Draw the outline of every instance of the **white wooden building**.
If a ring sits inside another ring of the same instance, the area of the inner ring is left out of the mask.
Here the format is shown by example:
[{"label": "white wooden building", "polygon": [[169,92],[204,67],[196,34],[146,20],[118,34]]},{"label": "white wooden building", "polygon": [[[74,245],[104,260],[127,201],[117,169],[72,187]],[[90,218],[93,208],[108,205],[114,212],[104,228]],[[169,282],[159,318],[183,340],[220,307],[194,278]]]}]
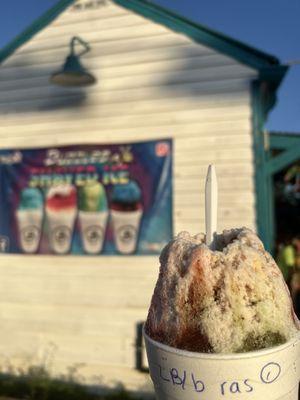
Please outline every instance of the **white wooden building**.
[{"label": "white wooden building", "polygon": [[[0,147],[4,149],[43,147],[72,144],[129,142],[169,137],[174,139],[174,215],[174,235],[183,229],[196,233],[204,230],[204,180],[208,163],[216,164],[219,182],[219,230],[242,225],[257,229],[267,244],[270,237],[263,168],[263,123],[275,99],[275,93],[287,69],[276,58],[182,18],[145,0],[100,0],[80,1],[62,0],[0,52]],[[31,365],[51,357],[50,369],[55,374],[64,373],[70,366],[79,365],[78,373],[86,382],[114,386],[119,380],[132,390],[151,388],[148,376],[136,370],[135,347],[136,323],[144,320],[158,272],[158,258],[153,256],[141,257],[70,257],[1,255],[0,262],[0,365]],[[62,88],[49,83],[49,76],[60,67],[68,53],[70,40],[77,35],[89,44],[91,50],[81,61],[97,78],[97,84],[88,88]]]}]

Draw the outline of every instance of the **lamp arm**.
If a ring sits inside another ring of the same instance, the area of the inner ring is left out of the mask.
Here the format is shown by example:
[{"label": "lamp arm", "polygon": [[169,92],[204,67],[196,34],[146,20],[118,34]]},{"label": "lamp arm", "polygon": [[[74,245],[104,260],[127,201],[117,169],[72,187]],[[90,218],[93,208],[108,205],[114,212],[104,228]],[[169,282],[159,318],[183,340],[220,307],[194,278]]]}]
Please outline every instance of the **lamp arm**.
[{"label": "lamp arm", "polygon": [[75,36],[71,39],[70,45],[71,49],[71,54],[74,55],[75,53],[75,48],[76,42],[80,43],[84,48],[84,50],[80,53],[76,55],[80,57],[84,54],[90,51],[90,46],[84,41],[79,37]]}]

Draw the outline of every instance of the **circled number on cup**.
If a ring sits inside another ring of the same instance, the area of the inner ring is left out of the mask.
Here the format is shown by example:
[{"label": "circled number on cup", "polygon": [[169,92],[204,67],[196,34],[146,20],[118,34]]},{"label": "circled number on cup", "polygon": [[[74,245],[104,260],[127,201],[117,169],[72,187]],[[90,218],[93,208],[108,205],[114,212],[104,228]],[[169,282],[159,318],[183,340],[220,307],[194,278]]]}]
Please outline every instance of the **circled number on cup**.
[{"label": "circled number on cup", "polygon": [[88,242],[92,244],[96,243],[101,240],[102,240],[103,236],[103,230],[100,226],[94,225],[85,229],[85,231],[84,231]]},{"label": "circled number on cup", "polygon": [[24,241],[25,242],[29,244],[33,242],[38,239],[39,235],[39,228],[33,225],[24,228],[21,230],[21,234]]},{"label": "circled number on cup", "polygon": [[135,239],[137,233],[136,228],[130,225],[126,225],[121,227],[118,230],[119,237],[121,242],[125,243],[129,243]]},{"label": "circled number on cup", "polygon": [[281,367],[278,363],[274,362],[270,362],[264,366],[263,367],[261,370],[260,374],[260,378],[263,383],[268,384],[272,383],[276,380],[277,380],[281,373]]}]

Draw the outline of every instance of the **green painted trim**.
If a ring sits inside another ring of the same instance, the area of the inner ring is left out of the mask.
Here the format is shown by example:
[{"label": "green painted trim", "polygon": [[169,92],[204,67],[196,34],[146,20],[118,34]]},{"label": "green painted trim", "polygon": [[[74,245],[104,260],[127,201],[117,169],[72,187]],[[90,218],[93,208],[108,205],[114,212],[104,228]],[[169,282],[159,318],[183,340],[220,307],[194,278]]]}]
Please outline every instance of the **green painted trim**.
[{"label": "green painted trim", "polygon": [[289,66],[280,64],[275,66],[270,66],[266,68],[261,68],[260,70],[259,79],[262,81],[267,81],[273,85],[274,86],[278,85],[282,80],[289,68]]},{"label": "green painted trim", "polygon": [[265,247],[268,251],[272,252],[274,247],[274,226],[275,222],[273,201],[272,194],[272,182],[271,177],[266,174],[266,160],[268,156],[265,150],[264,130],[265,116],[265,92],[263,82],[258,80],[253,82],[252,89],[252,108],[253,112],[252,117],[253,139],[253,144],[255,168],[255,180],[256,202],[256,221],[258,234],[263,242]]},{"label": "green painted trim", "polygon": [[261,173],[262,155],[261,148],[264,148],[263,137],[263,114],[261,108],[261,102],[260,85],[259,81],[254,81],[252,87],[252,118],[253,140],[254,159],[255,165],[255,174],[256,208],[256,224],[258,233],[262,240],[264,241],[266,235],[265,232],[265,228],[263,223],[264,219],[264,210],[261,204],[261,189],[263,185],[263,177]]},{"label": "green painted trim", "polygon": [[[269,252],[273,254],[275,253],[276,229],[275,206],[275,196],[273,176],[267,173],[267,168],[265,168],[265,183],[266,187],[267,199],[266,207],[268,211],[268,217],[267,224],[268,222],[267,233],[267,238],[268,248]],[[272,156],[270,149],[265,149],[265,167]]]},{"label": "green painted trim", "polygon": [[259,80],[262,82],[266,82],[267,86],[264,89],[264,99],[263,104],[265,116],[267,116],[270,110],[275,106],[277,99],[276,92],[281,83],[285,76],[288,71],[289,67],[285,65],[279,65],[275,67],[273,66],[266,68],[262,68],[259,72]]},{"label": "green painted trim", "polygon": [[43,14],[37,19],[27,28],[17,36],[0,51],[0,63],[6,59],[12,54],[21,46],[34,36],[37,33],[44,28],[50,23],[70,5],[75,0],[60,0],[59,2]]},{"label": "green painted trim", "polygon": [[298,136],[294,135],[280,134],[269,133],[269,148],[272,149],[286,149],[295,146],[300,146],[300,135]]},{"label": "green painted trim", "polygon": [[267,173],[271,175],[272,175],[286,167],[290,164],[299,159],[300,159],[300,147],[298,144],[297,146],[293,146],[276,156],[271,158],[268,162],[266,168]]},{"label": "green painted trim", "polygon": [[276,67],[280,64],[279,60],[275,57],[245,44],[204,26],[189,20],[171,11],[145,0],[113,0],[114,2],[143,16],[155,22],[166,26],[176,32],[182,33],[199,43],[206,45],[239,61],[253,68],[258,70],[272,66]]}]

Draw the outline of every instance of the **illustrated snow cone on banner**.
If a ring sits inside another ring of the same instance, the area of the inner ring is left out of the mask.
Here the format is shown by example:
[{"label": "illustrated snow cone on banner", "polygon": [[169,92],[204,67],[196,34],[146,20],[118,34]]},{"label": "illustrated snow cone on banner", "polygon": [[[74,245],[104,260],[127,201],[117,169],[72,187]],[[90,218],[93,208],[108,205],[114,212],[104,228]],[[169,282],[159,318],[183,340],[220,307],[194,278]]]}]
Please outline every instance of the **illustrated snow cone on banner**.
[{"label": "illustrated snow cone on banner", "polygon": [[162,248],[172,237],[172,142],[169,138],[162,140],[128,144],[108,145],[88,145],[41,149],[11,150],[0,150],[0,161],[1,187],[0,194],[0,252],[36,254],[88,254],[93,255],[108,254],[158,254]]}]

